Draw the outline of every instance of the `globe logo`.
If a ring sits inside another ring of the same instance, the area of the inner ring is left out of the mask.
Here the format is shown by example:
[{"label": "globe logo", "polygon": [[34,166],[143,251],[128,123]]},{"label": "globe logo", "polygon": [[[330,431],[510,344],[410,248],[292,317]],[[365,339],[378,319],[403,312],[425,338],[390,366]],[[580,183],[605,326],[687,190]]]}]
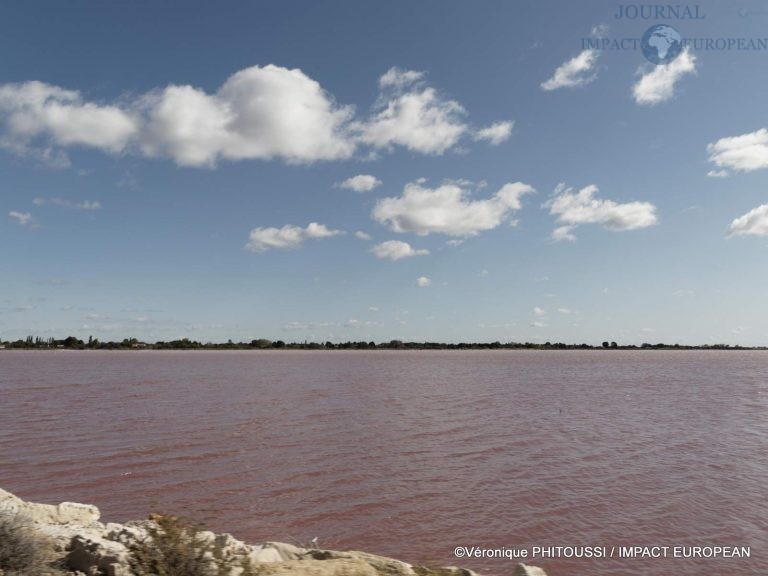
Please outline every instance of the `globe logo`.
[{"label": "globe logo", "polygon": [[682,40],[681,36],[677,30],[671,26],[664,24],[657,24],[647,29],[643,35],[641,41],[641,48],[644,55],[649,61],[657,65],[665,65],[670,63],[678,57],[682,50]]}]

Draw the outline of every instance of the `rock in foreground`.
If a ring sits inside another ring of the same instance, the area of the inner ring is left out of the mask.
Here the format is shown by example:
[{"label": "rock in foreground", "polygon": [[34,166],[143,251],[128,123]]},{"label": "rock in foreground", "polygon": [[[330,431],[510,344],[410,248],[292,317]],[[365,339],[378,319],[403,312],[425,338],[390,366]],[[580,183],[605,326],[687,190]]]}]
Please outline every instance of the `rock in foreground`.
[{"label": "rock in foreground", "polygon": [[[169,517],[155,516],[145,521],[134,521],[122,524],[100,522],[100,511],[95,506],[66,502],[56,506],[26,502],[10,493],[0,489],[0,522],[23,518],[23,523],[45,540],[49,541],[55,558],[67,573],[90,576],[134,576],[137,548],[161,539],[175,524],[166,522]],[[227,534],[199,531],[194,534],[195,550],[205,550],[204,556],[221,568],[211,568],[211,574],[221,576],[246,576],[252,574],[267,576],[477,576],[472,571],[454,567],[428,568],[413,565],[390,558],[359,552],[344,552],[303,548],[283,543],[269,542],[258,545],[249,545]],[[541,569],[520,564],[515,570],[514,576],[546,576]]]}]

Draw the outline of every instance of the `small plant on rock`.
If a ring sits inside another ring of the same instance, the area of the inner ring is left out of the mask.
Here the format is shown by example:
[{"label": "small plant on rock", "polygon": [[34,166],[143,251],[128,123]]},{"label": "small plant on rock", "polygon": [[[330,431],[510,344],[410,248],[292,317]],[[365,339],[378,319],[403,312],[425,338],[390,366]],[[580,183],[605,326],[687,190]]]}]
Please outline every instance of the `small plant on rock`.
[{"label": "small plant on rock", "polygon": [[51,543],[33,529],[30,521],[19,515],[0,516],[0,574],[4,576],[54,576],[62,573],[53,564],[53,549]]},{"label": "small plant on rock", "polygon": [[202,532],[198,526],[175,516],[154,514],[150,518],[153,522],[147,529],[148,537],[131,545],[130,569],[135,576],[226,576],[237,574],[241,576],[256,576],[257,570],[248,557],[238,558],[228,555],[223,545],[216,539]]}]

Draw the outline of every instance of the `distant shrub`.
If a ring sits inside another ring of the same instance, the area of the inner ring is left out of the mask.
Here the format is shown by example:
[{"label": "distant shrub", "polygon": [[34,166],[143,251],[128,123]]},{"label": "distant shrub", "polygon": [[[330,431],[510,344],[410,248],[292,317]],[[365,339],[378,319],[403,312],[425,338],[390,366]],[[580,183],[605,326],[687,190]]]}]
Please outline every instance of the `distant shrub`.
[{"label": "distant shrub", "polygon": [[52,576],[62,574],[53,564],[54,553],[51,543],[46,539],[34,531],[27,519],[19,515],[0,517],[0,573],[4,576]]},{"label": "distant shrub", "polygon": [[413,566],[413,570],[417,576],[468,576],[471,574],[469,571],[459,568],[437,567]]},{"label": "distant shrub", "polygon": [[224,576],[233,573],[233,569],[238,568],[237,573],[241,576],[257,576],[257,570],[248,558],[228,558],[222,544],[203,535],[199,527],[175,516],[154,514],[150,518],[155,522],[147,529],[148,537],[131,545],[130,569],[137,576]]}]

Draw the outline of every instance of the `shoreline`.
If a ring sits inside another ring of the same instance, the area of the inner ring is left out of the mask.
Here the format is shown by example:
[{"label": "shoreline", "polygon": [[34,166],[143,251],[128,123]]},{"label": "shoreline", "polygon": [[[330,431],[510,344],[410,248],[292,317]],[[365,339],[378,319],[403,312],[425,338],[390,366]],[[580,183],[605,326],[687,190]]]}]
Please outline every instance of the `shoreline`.
[{"label": "shoreline", "polygon": [[[66,502],[56,505],[27,502],[0,488],[0,524],[21,526],[20,530],[31,530],[37,540],[49,547],[48,565],[56,564],[57,569],[51,568],[50,574],[60,576],[134,576],[137,551],[149,541],[155,555],[162,536],[170,533],[170,527],[188,526],[192,524],[179,525],[175,517],[151,514],[149,519],[117,523],[102,523],[99,509],[94,505]],[[213,556],[207,572],[220,576],[244,576],[249,573],[264,576],[347,576],[352,573],[361,576],[480,576],[474,571],[453,566],[437,567],[418,566],[392,558],[356,551],[336,551],[317,548],[304,548],[285,543],[271,542],[248,544],[226,533],[217,534],[195,528],[190,550],[197,555],[201,548],[213,551],[219,561],[211,571]],[[541,568],[518,564],[512,576],[547,576]],[[178,539],[173,550],[178,553]]]},{"label": "shoreline", "polygon": [[165,352],[172,351],[195,352],[252,352],[256,353],[308,351],[315,352],[407,352],[442,351],[458,352],[465,351],[503,351],[507,352],[520,351],[555,352],[577,351],[584,352],[607,351],[616,352],[620,351],[639,352],[664,351],[718,351],[739,352],[750,351],[761,352],[768,351],[768,346],[713,345],[709,346],[665,345],[651,345],[606,347],[586,345],[514,345],[516,344],[494,346],[481,344],[430,346],[415,343],[398,348],[383,346],[371,346],[363,347],[336,345],[332,347],[320,346],[313,347],[300,344],[289,344],[283,347],[258,348],[247,346],[230,346],[218,344],[205,344],[193,347],[171,347],[150,345],[125,347],[117,345],[94,348],[84,347],[28,347],[0,346],[0,353],[7,352]]}]

